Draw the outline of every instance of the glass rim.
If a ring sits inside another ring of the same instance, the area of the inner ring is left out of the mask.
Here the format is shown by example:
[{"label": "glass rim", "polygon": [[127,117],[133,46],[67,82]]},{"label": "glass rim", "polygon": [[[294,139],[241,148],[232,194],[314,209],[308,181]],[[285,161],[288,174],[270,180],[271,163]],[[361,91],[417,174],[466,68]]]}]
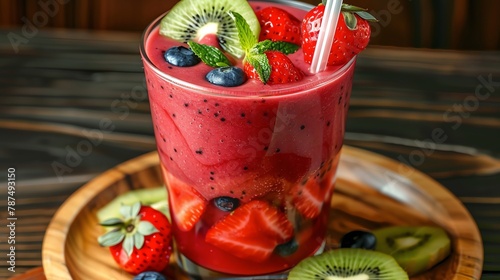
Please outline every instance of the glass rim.
[{"label": "glass rim", "polygon": [[[272,86],[268,89],[259,93],[249,94],[249,90],[238,90],[237,87],[221,87],[220,90],[192,83],[172,76],[164,72],[155,65],[151,60],[146,51],[146,43],[149,36],[160,23],[163,18],[168,12],[167,10],[149,24],[143,32],[141,36],[140,47],[140,53],[143,61],[147,66],[151,70],[157,75],[166,81],[181,87],[201,93],[214,96],[222,96],[230,98],[268,98],[294,95],[324,86],[335,81],[349,70],[356,60],[357,56],[355,56],[339,68],[327,76],[321,78],[321,79],[304,83],[300,83],[284,88],[272,89]],[[305,10],[315,7],[307,3],[291,0],[249,0],[249,2],[268,2],[286,5]]]}]

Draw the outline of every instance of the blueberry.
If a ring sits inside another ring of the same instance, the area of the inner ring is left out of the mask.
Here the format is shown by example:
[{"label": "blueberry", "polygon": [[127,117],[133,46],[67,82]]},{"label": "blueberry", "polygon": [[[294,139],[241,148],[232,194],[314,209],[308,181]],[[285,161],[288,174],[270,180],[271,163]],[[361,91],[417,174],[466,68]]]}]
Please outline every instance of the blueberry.
[{"label": "blueberry", "polygon": [[216,207],[223,211],[229,212],[234,210],[238,207],[240,203],[238,199],[230,197],[224,196],[220,197],[218,197],[214,199],[214,203]]},{"label": "blueberry", "polygon": [[194,53],[192,50],[187,48],[183,46],[179,46],[177,47],[173,47],[167,50],[164,55],[165,60],[169,63],[175,66],[184,67],[193,66],[197,64],[201,61]]},{"label": "blueberry", "polygon": [[296,252],[299,246],[295,239],[293,239],[283,244],[279,244],[275,249],[274,252],[279,255],[284,257],[289,256]]},{"label": "blueberry", "polygon": [[213,84],[226,87],[231,87],[238,86],[244,83],[246,79],[246,77],[242,69],[237,67],[231,66],[227,66],[229,67],[224,67],[216,68],[210,71],[206,76],[206,80]]},{"label": "blueberry", "polygon": [[341,247],[344,248],[360,248],[365,249],[372,250],[375,248],[376,244],[376,239],[375,235],[369,232],[358,230],[356,231],[352,231],[344,235],[341,240]]},{"label": "blueberry", "polygon": [[167,280],[163,275],[157,272],[153,271],[147,271],[139,274],[134,277],[133,280]]}]

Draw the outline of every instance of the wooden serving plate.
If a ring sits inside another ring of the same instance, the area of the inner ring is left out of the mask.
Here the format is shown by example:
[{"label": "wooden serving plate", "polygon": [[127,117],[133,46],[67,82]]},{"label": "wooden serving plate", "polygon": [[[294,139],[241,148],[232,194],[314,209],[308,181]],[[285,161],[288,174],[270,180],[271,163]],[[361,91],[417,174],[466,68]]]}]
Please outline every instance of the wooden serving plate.
[{"label": "wooden serving plate", "polygon": [[[479,232],[474,221],[461,202],[442,186],[427,176],[407,166],[373,153],[349,147],[343,147],[335,193],[331,202],[331,219],[327,241],[327,247],[336,248],[340,237],[347,232],[356,229],[365,229],[369,230],[390,225],[436,225],[446,229],[452,240],[452,253],[448,258],[429,271],[411,279],[416,280],[451,280],[480,279],[483,260],[483,248]],[[132,276],[120,270],[114,262],[107,249],[99,246],[96,240],[102,232],[97,222],[96,211],[118,195],[132,189],[156,187],[162,184],[157,153],[153,152],[124,163],[104,173],[84,186],[72,195],[59,209],[52,220],[45,235],[42,251],[44,269],[47,279],[132,279]],[[176,279],[183,278],[176,275]]]}]

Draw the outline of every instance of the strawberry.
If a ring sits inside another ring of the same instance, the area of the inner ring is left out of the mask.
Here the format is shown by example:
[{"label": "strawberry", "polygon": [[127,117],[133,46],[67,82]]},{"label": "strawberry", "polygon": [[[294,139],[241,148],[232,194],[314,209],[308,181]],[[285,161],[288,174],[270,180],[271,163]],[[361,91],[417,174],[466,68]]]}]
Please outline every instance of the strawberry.
[{"label": "strawberry", "polygon": [[293,237],[294,230],[292,225],[285,215],[267,202],[258,200],[254,200],[241,206],[228,215],[209,229],[204,240],[213,245],[240,258],[258,262],[262,262],[269,258],[277,245],[287,242]]},{"label": "strawberry", "polygon": [[172,248],[171,224],[163,213],[149,206],[141,206],[140,201],[132,205],[124,205],[119,209],[124,218],[112,218],[102,222],[101,225],[107,227],[113,227],[113,229],[105,234],[99,237],[98,241],[101,246],[109,246],[109,249],[114,259],[122,269],[134,275],[146,271],[162,271],[168,266]]},{"label": "strawberry", "polygon": [[256,15],[261,27],[259,41],[263,41],[267,39],[274,41],[282,41],[292,43],[297,45],[301,45],[301,33],[300,28],[301,22],[296,18],[285,10],[275,7],[267,7],[255,13]]},{"label": "strawberry", "polygon": [[325,202],[327,201],[329,195],[333,189],[332,184],[333,173],[330,168],[333,165],[329,164],[324,166],[309,178],[301,183],[296,185],[291,189],[292,203],[294,206],[303,217],[310,219],[316,218],[320,214]]},{"label": "strawberry", "polygon": [[320,213],[322,208],[325,201],[327,188],[321,186],[315,179],[310,179],[304,184],[300,184],[296,186],[293,190],[293,198],[292,202],[295,207],[303,217],[311,219],[317,217]]},{"label": "strawberry", "polygon": [[[365,49],[369,42],[371,30],[370,31],[369,21],[377,21],[375,18],[361,8],[345,4],[343,4],[341,16],[339,18],[331,50],[329,56],[327,65],[341,65],[346,63],[353,57]],[[304,62],[311,64],[314,53],[325,8],[324,4],[320,4],[309,11],[304,18],[301,25],[302,39],[302,45],[304,56]]]},{"label": "strawberry", "polygon": [[[266,51],[265,54],[269,62],[271,69],[270,75],[267,81],[268,85],[277,84],[295,82],[301,80],[304,76],[303,72],[295,66],[287,56],[281,52],[277,51]],[[253,66],[249,63],[244,63],[244,71],[249,78],[259,79],[259,75]]]},{"label": "strawberry", "polygon": [[176,226],[183,231],[190,231],[199,220],[206,208],[207,202],[194,188],[173,176],[162,167],[162,171],[166,179],[169,197],[170,207],[173,214],[172,218],[176,222]]}]

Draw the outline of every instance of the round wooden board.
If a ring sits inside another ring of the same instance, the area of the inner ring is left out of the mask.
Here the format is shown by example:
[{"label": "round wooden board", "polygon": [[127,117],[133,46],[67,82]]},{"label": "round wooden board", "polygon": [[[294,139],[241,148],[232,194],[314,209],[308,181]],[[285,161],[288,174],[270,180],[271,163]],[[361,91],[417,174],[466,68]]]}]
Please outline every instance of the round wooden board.
[{"label": "round wooden board", "polygon": [[[411,279],[416,280],[451,280],[480,279],[483,260],[483,250],[480,235],[475,222],[459,200],[439,184],[427,176],[405,165],[372,153],[350,147],[344,147],[339,167],[336,190],[331,203],[331,215],[327,245],[330,249],[337,247],[340,237],[346,232],[356,229],[365,229],[369,230],[390,225],[436,225],[446,229],[452,240],[452,254],[444,261],[425,273]],[[42,250],[43,266],[47,279],[132,279],[131,275],[120,270],[114,262],[107,249],[99,246],[96,241],[102,230],[98,225],[95,212],[118,195],[132,189],[157,187],[162,184],[157,153],[153,152],[122,164],[104,173],[84,186],[72,195],[61,207],[52,219],[45,236]],[[177,274],[174,279],[185,279]]]}]

